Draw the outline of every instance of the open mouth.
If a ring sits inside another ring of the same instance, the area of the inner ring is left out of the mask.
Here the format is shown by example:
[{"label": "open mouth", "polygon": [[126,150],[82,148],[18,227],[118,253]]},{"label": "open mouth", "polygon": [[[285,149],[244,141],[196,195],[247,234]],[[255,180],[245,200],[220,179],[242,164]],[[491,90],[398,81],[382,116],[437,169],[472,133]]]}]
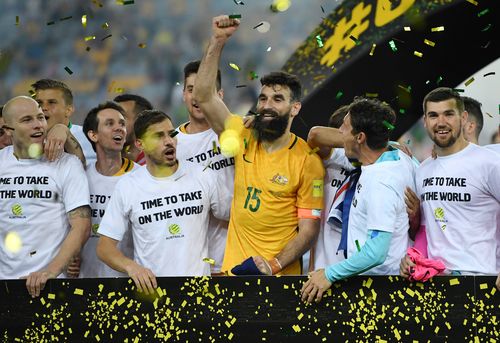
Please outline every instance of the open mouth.
[{"label": "open mouth", "polygon": [[29,137],[35,138],[39,138],[43,136],[43,132],[37,132],[33,134]]},{"label": "open mouth", "polygon": [[439,130],[435,131],[436,135],[439,136],[445,136],[449,134],[450,132],[450,130]]},{"label": "open mouth", "polygon": [[164,151],[164,155],[169,159],[173,159],[175,156],[175,149],[173,148],[168,148]]},{"label": "open mouth", "polygon": [[113,135],[113,140],[118,143],[121,143],[123,141],[124,137],[120,135],[115,135],[114,137]]}]

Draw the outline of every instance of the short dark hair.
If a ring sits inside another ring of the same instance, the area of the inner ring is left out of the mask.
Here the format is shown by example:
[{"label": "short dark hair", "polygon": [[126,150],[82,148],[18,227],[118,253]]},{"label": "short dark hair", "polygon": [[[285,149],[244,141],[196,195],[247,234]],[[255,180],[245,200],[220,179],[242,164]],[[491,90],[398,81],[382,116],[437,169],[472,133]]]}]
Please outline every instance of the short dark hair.
[{"label": "short dark hair", "polygon": [[133,101],[135,102],[134,109],[136,116],[141,112],[145,110],[152,110],[153,108],[152,104],[145,98],[139,95],[126,93],[125,94],[121,94],[117,96],[113,99],[114,102],[121,103],[119,102]]},{"label": "short dark hair", "polygon": [[427,102],[440,102],[445,101],[451,99],[455,99],[455,102],[460,113],[464,111],[464,103],[462,97],[456,91],[451,88],[445,87],[440,87],[435,89],[430,92],[424,97],[423,106],[424,116],[426,113]]},{"label": "short dark hair", "polygon": [[468,120],[473,119],[476,124],[475,134],[476,138],[478,138],[483,127],[484,123],[483,114],[481,108],[482,104],[477,100],[463,95],[462,99],[464,104],[464,109],[468,112],[469,116],[468,115]]},{"label": "short dark hair", "polygon": [[159,110],[145,110],[139,113],[134,124],[134,131],[136,138],[141,139],[147,130],[150,126],[164,121],[166,118],[172,122],[171,117],[164,112]]},{"label": "short dark hair", "polygon": [[302,88],[301,83],[297,76],[281,71],[276,72],[272,72],[264,76],[260,80],[261,86],[283,85],[289,87],[291,94],[291,100],[299,102],[301,101],[302,92]]},{"label": "short dark hair", "polygon": [[83,131],[85,135],[91,144],[94,151],[96,151],[95,143],[92,141],[88,135],[88,132],[92,130],[92,131],[97,132],[99,123],[98,114],[101,111],[105,109],[113,109],[119,112],[125,117],[125,112],[123,108],[117,103],[113,101],[106,101],[91,109],[84,120],[83,125]]},{"label": "short dark hair", "polygon": [[36,93],[40,90],[57,89],[62,91],[64,100],[67,105],[73,105],[73,95],[71,90],[64,82],[56,80],[50,79],[41,79],[30,85]]},{"label": "short dark hair", "polygon": [[381,149],[387,146],[392,129],[390,125],[394,125],[396,120],[396,115],[392,108],[388,105],[376,99],[369,99],[360,97],[356,97],[353,102],[349,105],[349,111],[353,134],[364,132],[366,136],[368,147],[373,150]]},{"label": "short dark hair", "polygon": [[[186,64],[184,68],[184,84],[183,89],[185,89],[185,87],[186,79],[192,74],[197,74],[201,63],[200,59],[195,61],[192,61]],[[221,83],[221,74],[220,69],[217,70],[216,87],[218,91],[222,88]]]},{"label": "short dark hair", "polygon": [[345,105],[340,107],[330,116],[328,123],[328,126],[331,127],[336,128],[340,128],[343,122],[343,121],[349,110],[349,106]]}]

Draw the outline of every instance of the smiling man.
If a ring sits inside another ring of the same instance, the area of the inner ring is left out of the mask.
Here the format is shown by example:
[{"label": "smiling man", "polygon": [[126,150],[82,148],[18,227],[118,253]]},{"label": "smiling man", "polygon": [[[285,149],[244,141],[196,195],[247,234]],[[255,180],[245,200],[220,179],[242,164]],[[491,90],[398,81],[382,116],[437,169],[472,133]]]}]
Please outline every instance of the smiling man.
[{"label": "smiling man", "polygon": [[8,245],[3,238],[0,242],[0,279],[8,279],[26,277],[28,291],[34,297],[39,295],[48,279],[58,277],[65,269],[72,257],[77,255],[87,239],[90,228],[89,194],[87,181],[82,165],[76,157],[65,153],[54,162],[50,162],[42,155],[43,151],[42,145],[46,137],[47,123],[44,114],[38,104],[30,97],[20,96],[10,100],[4,107],[3,113],[8,133],[12,138],[13,145],[0,150],[0,197],[2,205],[0,209],[0,236],[5,238],[7,234],[17,236],[21,243],[20,247]]},{"label": "smiling man", "polygon": [[311,273],[310,278],[303,286],[301,292],[302,299],[307,302],[320,301],[325,291],[335,282],[362,273],[378,275],[393,275],[399,272],[399,256],[405,252],[409,244],[409,222],[404,200],[404,192],[406,187],[414,188],[415,165],[410,157],[400,151],[389,146],[390,126],[395,124],[396,117],[394,111],[387,105],[375,99],[356,98],[349,107],[340,130],[342,134],[345,156],[362,164],[358,183],[350,187],[354,193],[347,218],[341,224],[347,226],[347,259]]},{"label": "smiling man", "polygon": [[[203,165],[204,167],[212,169],[222,177],[230,188],[228,192],[233,193],[232,187],[234,180],[234,158],[224,156],[221,152],[218,136],[210,126],[203,113],[194,100],[193,95],[197,73],[200,65],[200,61],[192,61],[185,65],[184,70],[184,77],[183,100],[189,115],[189,121],[179,126],[177,138],[177,155],[180,160],[186,160]],[[219,275],[221,271],[222,260],[223,260],[227,234],[228,222],[223,220],[219,220],[211,216],[209,228],[208,256],[215,261],[211,266],[211,271],[213,275]],[[218,71],[216,81],[217,94],[222,98],[223,94],[220,71]]]},{"label": "smiling man", "polygon": [[[430,137],[435,144],[436,159],[430,157],[421,164],[416,173],[417,194],[420,200],[421,225],[425,225],[429,258],[440,260],[444,263],[449,272],[468,274],[496,274],[496,247],[499,243],[495,237],[497,228],[496,215],[500,208],[500,160],[494,152],[466,141],[463,134],[463,127],[467,121],[467,113],[464,109],[463,99],[451,88],[437,88],[426,95],[423,102],[424,116],[424,124]],[[400,272],[402,276],[408,277],[410,268],[414,266],[409,257],[405,256],[401,261]]]},{"label": "smiling man", "polygon": [[[110,268],[97,258],[96,249],[99,237],[97,233],[99,226],[117,182],[124,176],[140,166],[129,159],[122,157],[122,150],[127,138],[125,111],[121,106],[114,102],[108,101],[90,110],[84,121],[83,129],[97,156],[97,161],[87,166],[86,172],[89,183],[92,229],[90,236],[82,251],[80,277],[104,277],[127,276]],[[123,240],[118,244],[118,248],[128,257],[133,257],[133,244],[130,230],[127,230]]]},{"label": "smiling man", "polygon": [[[187,161],[178,161],[176,157],[176,132],[169,116],[158,110],[147,110],[140,113],[134,125],[137,145],[145,153],[146,165],[134,172],[126,175],[118,181],[98,230],[100,237],[97,248],[98,257],[115,270],[126,273],[133,279],[138,289],[151,293],[156,289],[156,276],[193,276],[210,275],[209,264],[203,261],[207,254],[207,235],[210,211],[219,219],[227,219],[229,215],[230,194],[224,184],[210,168],[205,170],[198,164]],[[134,245],[134,259],[126,257],[116,246],[122,239],[130,224]]]},{"label": "smiling man", "polygon": [[240,136],[230,138],[240,149],[234,149],[235,170],[234,191],[225,255],[222,267],[223,272],[237,274],[289,274],[301,275],[300,258],[313,244],[318,234],[323,198],[323,185],[324,169],[318,156],[311,151],[306,142],[289,131],[292,121],[300,112],[301,84],[296,76],[283,72],[274,72],[262,77],[257,106],[258,115],[253,129],[242,129],[241,118],[232,115],[217,92],[216,79],[218,64],[223,47],[239,26],[239,20],[230,18],[225,14],[212,19],[212,36],[198,71],[194,93],[194,99],[213,129],[219,136],[224,147],[224,135],[229,136],[229,131],[223,132],[226,124],[236,122],[235,128],[239,126]]},{"label": "smiling man", "polygon": [[[96,156],[83,131],[82,126],[71,123],[70,119],[74,112],[73,97],[71,89],[64,83],[60,81],[49,79],[40,79],[31,85],[35,93],[33,97],[39,104],[46,118],[48,131],[47,142],[45,149],[48,150],[56,149],[52,146],[64,146],[65,151],[76,155],[87,163],[95,163]],[[83,154],[84,158],[79,155]]]}]

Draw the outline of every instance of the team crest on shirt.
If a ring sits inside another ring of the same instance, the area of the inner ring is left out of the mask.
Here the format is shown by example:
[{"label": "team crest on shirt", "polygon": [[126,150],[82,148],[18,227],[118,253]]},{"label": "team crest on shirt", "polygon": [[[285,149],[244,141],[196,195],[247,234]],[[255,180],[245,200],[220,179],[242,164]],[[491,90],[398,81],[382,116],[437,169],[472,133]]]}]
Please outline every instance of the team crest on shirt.
[{"label": "team crest on shirt", "polygon": [[13,215],[14,216],[9,216],[10,219],[17,218],[25,218],[27,217],[23,215],[23,209],[21,205],[17,203],[13,205],[12,204],[11,211]]},{"label": "team crest on shirt", "polygon": [[177,224],[170,224],[168,227],[168,231],[170,235],[165,239],[169,240],[167,239],[181,238],[185,236],[181,233],[181,227]]},{"label": "team crest on shirt", "polygon": [[281,175],[278,173],[275,175],[274,175],[270,181],[275,184],[277,184],[283,186],[288,184],[288,178],[285,176]]}]

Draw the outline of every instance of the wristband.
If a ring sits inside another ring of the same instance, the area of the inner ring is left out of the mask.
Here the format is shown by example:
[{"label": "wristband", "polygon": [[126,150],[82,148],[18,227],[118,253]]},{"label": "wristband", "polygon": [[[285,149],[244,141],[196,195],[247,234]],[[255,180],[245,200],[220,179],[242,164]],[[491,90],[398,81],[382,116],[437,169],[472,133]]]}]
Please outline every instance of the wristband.
[{"label": "wristband", "polygon": [[276,257],[272,259],[267,261],[271,269],[272,273],[272,275],[274,275],[278,273],[283,269],[281,264],[277,258]]}]

